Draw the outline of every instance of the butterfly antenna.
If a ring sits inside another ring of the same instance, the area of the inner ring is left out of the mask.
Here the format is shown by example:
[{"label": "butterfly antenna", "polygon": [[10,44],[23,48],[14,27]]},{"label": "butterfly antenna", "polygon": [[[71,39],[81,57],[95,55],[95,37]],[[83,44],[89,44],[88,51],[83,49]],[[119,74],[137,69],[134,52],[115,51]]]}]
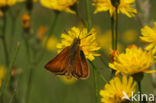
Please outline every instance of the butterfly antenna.
[{"label": "butterfly antenna", "polygon": [[81,39],[84,39],[92,35],[92,33],[90,33],[83,38]]}]

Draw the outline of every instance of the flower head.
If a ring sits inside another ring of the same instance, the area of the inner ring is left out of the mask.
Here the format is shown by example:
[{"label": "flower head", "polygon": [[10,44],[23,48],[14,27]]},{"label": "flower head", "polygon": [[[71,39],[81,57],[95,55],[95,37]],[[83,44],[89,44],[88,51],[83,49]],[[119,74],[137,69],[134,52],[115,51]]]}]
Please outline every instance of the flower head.
[{"label": "flower head", "polygon": [[0,66],[0,88],[2,84],[2,82],[3,80],[6,72],[6,68],[4,66]]},{"label": "flower head", "polygon": [[10,6],[14,5],[18,2],[24,1],[22,0],[0,0],[0,7]]},{"label": "flower head", "polygon": [[[56,37],[53,36],[49,37],[48,40],[47,37],[44,37],[42,43],[44,47],[44,43],[47,43],[45,45],[47,50],[52,51],[52,52],[56,50],[56,46],[58,41]],[[47,40],[46,42],[46,38]]]},{"label": "flower head", "polygon": [[127,78],[129,77],[123,76],[121,81],[120,77],[116,77],[111,80],[110,83],[106,84],[104,88],[104,90],[100,90],[100,94],[102,97],[101,102],[104,103],[122,103],[122,102],[126,100],[122,98],[125,96],[124,93],[130,98],[132,95],[131,95],[133,91],[134,94],[135,90],[136,82],[133,82],[133,78],[131,77]]},{"label": "flower head", "polygon": [[71,13],[76,13],[74,11],[69,8],[74,5],[77,1],[78,0],[40,0],[41,4],[45,7],[55,10],[60,11],[65,11]]},{"label": "flower head", "polygon": [[74,39],[76,38],[80,38],[81,42],[80,40],[80,47],[83,51],[87,59],[92,60],[90,61],[94,60],[94,56],[98,56],[101,55],[95,52],[96,51],[100,49],[95,41],[96,37],[95,29],[93,29],[88,33],[87,29],[85,28],[82,29],[82,30],[76,27],[72,27],[67,33],[68,34],[63,33],[61,36],[62,40],[62,42],[57,45],[57,48],[61,49],[61,50],[66,47],[71,45],[72,44]]},{"label": "flower head", "polygon": [[[137,14],[137,10],[132,7],[132,6],[135,1],[136,0],[119,0],[118,10],[117,10],[119,14],[121,12],[122,13],[128,16],[128,17],[132,17],[135,16],[136,12]],[[93,6],[97,7],[95,8],[97,9],[93,12],[95,13],[105,11],[109,11],[109,13],[112,17],[115,13],[117,11],[115,10],[115,6],[113,6],[111,1],[113,0],[94,0]]]},{"label": "flower head", "polygon": [[60,79],[63,83],[68,84],[73,84],[78,80],[75,78],[67,79],[65,76],[60,76]]},{"label": "flower head", "polygon": [[156,53],[156,23],[155,21],[154,26],[155,27],[151,28],[147,26],[143,27],[141,30],[142,36],[139,38],[142,40],[150,44],[144,49],[149,50],[153,50],[153,53]]},{"label": "flower head", "polygon": [[127,48],[125,53],[122,53],[117,56],[114,58],[114,62],[109,64],[110,67],[115,70],[124,74],[128,74],[126,75],[130,74],[131,75],[144,72],[148,73],[155,72],[151,70],[148,70],[152,64],[153,62],[153,57],[151,52],[145,51],[140,48],[138,48],[138,47],[134,45],[132,46],[128,48]]}]

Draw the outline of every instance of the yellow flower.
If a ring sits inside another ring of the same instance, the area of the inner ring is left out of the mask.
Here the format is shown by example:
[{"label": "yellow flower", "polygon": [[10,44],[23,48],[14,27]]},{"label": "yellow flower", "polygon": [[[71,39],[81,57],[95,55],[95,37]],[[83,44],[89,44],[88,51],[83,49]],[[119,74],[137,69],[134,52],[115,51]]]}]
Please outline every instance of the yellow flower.
[{"label": "yellow flower", "polygon": [[[112,35],[111,30],[109,30],[105,32],[104,31],[103,35],[97,35],[97,40],[99,41],[97,41],[101,48],[103,48],[106,52],[107,53],[109,54],[111,52],[112,48],[112,44],[111,33]],[[122,46],[119,42],[118,44],[118,47],[119,51],[122,51]]]},{"label": "yellow flower", "polygon": [[[52,36],[50,37],[49,37],[46,44],[44,45],[46,45],[46,49],[53,52],[54,51],[56,50],[56,46],[58,41],[56,37]],[[48,38],[46,37],[45,37],[42,42],[42,44],[44,44],[46,39]]]},{"label": "yellow flower", "polygon": [[125,95],[123,94],[126,93],[129,98],[132,96],[132,91],[134,94],[135,90],[136,82],[133,82],[133,78],[131,77],[128,78],[127,76],[123,76],[122,79],[122,81],[120,77],[115,77],[109,82],[111,83],[106,84],[104,88],[104,90],[100,90],[100,95],[102,96],[101,101],[103,103],[122,103],[126,100],[121,98]]},{"label": "yellow flower", "polygon": [[135,42],[138,38],[137,39],[138,35],[137,32],[134,30],[128,30],[124,32],[122,38],[125,43],[131,43]]},{"label": "yellow flower", "polygon": [[70,7],[74,5],[77,1],[78,0],[40,0],[40,2],[43,6],[54,10],[61,11],[65,11],[69,13],[75,13],[75,11],[71,10]]},{"label": "yellow flower", "polygon": [[156,71],[148,70],[152,64],[153,62],[153,57],[151,52],[145,51],[140,48],[139,48],[134,45],[132,46],[128,48],[127,48],[125,53],[122,53],[117,56],[114,58],[114,62],[109,64],[109,67],[117,71],[117,72],[121,72],[121,73],[129,75],[127,74],[130,74],[131,75],[144,72],[147,73],[151,73]]},{"label": "yellow flower", "polygon": [[[118,6],[118,10],[117,10],[119,14],[121,12],[122,13],[128,16],[128,17],[132,17],[135,16],[136,12],[137,14],[137,10],[132,7],[135,1],[136,0],[119,0],[120,4]],[[97,9],[93,12],[95,13],[105,11],[109,11],[109,13],[112,17],[115,13],[115,11],[116,11],[114,6],[113,6],[111,2],[113,0],[94,0],[93,6],[97,7],[95,8]]]},{"label": "yellow flower", "polygon": [[154,54],[155,52],[156,54],[156,23],[155,21],[154,26],[155,27],[151,28],[147,26],[143,27],[141,30],[142,36],[140,37],[141,39],[142,40],[150,44],[144,49],[148,50],[152,50]]},{"label": "yellow flower", "polygon": [[68,84],[74,84],[77,80],[78,79],[74,78],[69,79],[64,76],[60,76],[60,79],[63,83]]},{"label": "yellow flower", "polygon": [[6,72],[6,68],[4,66],[0,66],[0,88],[2,84],[2,82],[3,80]]},{"label": "yellow flower", "polygon": [[95,57],[93,56],[99,56],[101,55],[95,52],[96,51],[100,49],[95,41],[96,37],[96,34],[95,29],[93,29],[88,33],[87,29],[86,28],[80,29],[76,27],[72,27],[67,33],[68,34],[63,33],[61,36],[62,40],[62,42],[57,45],[57,48],[61,49],[61,50],[66,47],[71,45],[72,44],[74,39],[79,37],[81,41],[80,42],[80,46],[84,53],[87,59],[92,60],[90,61],[94,60]]},{"label": "yellow flower", "polygon": [[0,0],[0,7],[9,6],[15,5],[17,2],[20,2],[24,0]]}]

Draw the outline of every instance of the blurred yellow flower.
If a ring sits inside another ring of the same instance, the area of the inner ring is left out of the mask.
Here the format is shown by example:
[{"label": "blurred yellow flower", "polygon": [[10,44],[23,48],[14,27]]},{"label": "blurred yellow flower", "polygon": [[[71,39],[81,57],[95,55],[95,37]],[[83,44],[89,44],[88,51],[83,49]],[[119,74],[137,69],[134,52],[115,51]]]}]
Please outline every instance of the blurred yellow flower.
[{"label": "blurred yellow flower", "polygon": [[[137,10],[133,8],[133,3],[134,5],[135,0],[119,0],[118,10],[117,10],[119,14],[120,12],[128,16],[129,17],[134,17],[137,12]],[[93,6],[97,7],[95,8],[97,9],[93,12],[96,13],[105,11],[109,11],[110,16],[113,16],[115,13],[115,7],[113,6],[111,1],[114,1],[112,0],[94,0]]]},{"label": "blurred yellow flower", "polygon": [[73,13],[74,15],[75,11],[71,10],[70,7],[74,5],[77,1],[78,0],[40,0],[40,3],[45,7],[55,10],[60,11],[64,11],[69,13]]},{"label": "blurred yellow flower", "polygon": [[[47,42],[46,41],[47,38],[47,37],[44,38],[42,42],[42,44],[45,44],[46,46],[46,49],[53,52],[54,51],[56,51],[56,46],[58,42],[57,38],[53,36],[52,36],[48,38]],[[46,44],[44,43],[46,42]]]},{"label": "blurred yellow flower", "polygon": [[126,43],[132,43],[136,41],[138,37],[138,35],[136,31],[134,30],[128,30],[124,32],[122,37],[122,41]]},{"label": "blurred yellow flower", "polygon": [[24,0],[0,0],[0,7],[10,6],[14,5],[18,2],[22,2]]},{"label": "blurred yellow flower", "polygon": [[[111,30],[107,30],[109,31],[104,32],[103,35],[97,35],[97,41],[100,47],[103,48],[106,52],[107,53],[109,54],[112,50],[112,44],[111,33],[112,35]],[[119,42],[118,45],[119,52],[122,51],[122,46]]]},{"label": "blurred yellow flower", "polygon": [[126,93],[129,98],[132,96],[132,91],[134,94],[135,90],[136,82],[133,82],[133,78],[131,77],[128,78],[127,76],[123,76],[121,81],[121,78],[117,76],[118,77],[114,77],[110,82],[111,83],[106,84],[104,88],[104,90],[100,90],[100,95],[102,96],[101,101],[103,103],[124,103],[124,101],[127,101],[121,97],[125,96],[124,93]]},{"label": "blurred yellow flower", "polygon": [[80,42],[80,46],[84,53],[87,59],[92,60],[90,61],[94,60],[95,57],[93,56],[99,56],[101,55],[95,52],[96,51],[100,49],[100,48],[96,42],[95,39],[96,41],[96,34],[95,29],[92,29],[88,34],[87,28],[80,29],[76,27],[72,27],[67,33],[68,34],[64,33],[61,35],[62,41],[62,42],[57,45],[57,48],[61,49],[59,51],[66,47],[71,45],[72,44],[74,39],[79,37],[81,41]]},{"label": "blurred yellow flower", "polygon": [[142,36],[139,38],[142,40],[150,44],[144,49],[148,50],[152,50],[154,54],[155,52],[156,54],[156,22],[154,22],[154,26],[155,27],[151,28],[147,26],[143,27],[141,30]]},{"label": "blurred yellow flower", "polygon": [[69,79],[64,76],[60,76],[60,79],[63,83],[68,84],[74,84],[77,80],[78,79],[74,78]]},{"label": "blurred yellow flower", "polygon": [[151,52],[145,51],[138,47],[134,45],[132,46],[128,48],[127,48],[125,53],[122,53],[115,57],[114,56],[114,61],[113,63],[109,63],[109,67],[117,71],[117,72],[121,72],[121,73],[129,75],[129,74],[131,75],[143,72],[148,73],[156,72],[153,70],[148,70],[152,64],[153,62],[153,57]]},{"label": "blurred yellow flower", "polygon": [[6,71],[6,67],[2,66],[0,66],[0,88],[2,84],[2,80],[3,81]]}]

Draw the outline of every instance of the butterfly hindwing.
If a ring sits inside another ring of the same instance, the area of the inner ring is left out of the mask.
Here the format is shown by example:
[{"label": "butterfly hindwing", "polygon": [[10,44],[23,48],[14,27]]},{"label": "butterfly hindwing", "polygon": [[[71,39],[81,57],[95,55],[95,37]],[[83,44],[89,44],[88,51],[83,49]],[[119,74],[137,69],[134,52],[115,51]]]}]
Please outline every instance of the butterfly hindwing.
[{"label": "butterfly hindwing", "polygon": [[74,76],[79,79],[84,79],[88,77],[89,73],[89,69],[87,61],[84,54],[82,50],[81,51],[79,46],[77,49],[77,54],[74,56],[76,56],[74,65],[73,66],[73,71],[72,72],[73,76]]}]

